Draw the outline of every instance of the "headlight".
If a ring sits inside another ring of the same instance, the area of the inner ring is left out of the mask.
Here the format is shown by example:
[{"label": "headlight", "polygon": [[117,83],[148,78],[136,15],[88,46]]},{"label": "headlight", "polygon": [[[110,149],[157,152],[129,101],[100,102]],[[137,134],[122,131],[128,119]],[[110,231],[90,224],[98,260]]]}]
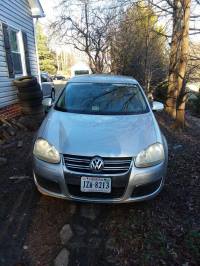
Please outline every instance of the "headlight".
[{"label": "headlight", "polygon": [[34,145],[33,153],[38,159],[51,163],[55,163],[55,164],[60,162],[60,157],[59,153],[54,146],[50,145],[46,140],[39,138],[41,139],[37,139]]},{"label": "headlight", "polygon": [[159,143],[156,143],[150,146],[146,149],[140,152],[137,156],[135,162],[135,166],[139,168],[146,167],[148,167],[156,165],[164,161],[165,156],[164,153],[163,145]]}]

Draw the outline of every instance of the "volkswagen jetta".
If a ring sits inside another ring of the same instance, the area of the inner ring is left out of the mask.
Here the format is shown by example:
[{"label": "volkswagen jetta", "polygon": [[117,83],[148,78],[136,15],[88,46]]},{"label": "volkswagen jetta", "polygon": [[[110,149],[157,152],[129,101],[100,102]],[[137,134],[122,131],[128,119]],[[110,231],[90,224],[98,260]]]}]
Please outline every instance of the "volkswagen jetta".
[{"label": "volkswagen jetta", "polygon": [[50,109],[38,132],[34,145],[33,154],[33,168],[35,184],[41,193],[60,198],[89,202],[119,203],[146,200],[154,197],[160,192],[164,184],[167,165],[168,151],[166,139],[161,132],[154,116],[153,111],[163,110],[163,105],[158,102],[149,103],[140,85],[135,79],[123,76],[101,75],[84,75],[71,78],[54,104],[51,99],[44,99],[44,105]]}]

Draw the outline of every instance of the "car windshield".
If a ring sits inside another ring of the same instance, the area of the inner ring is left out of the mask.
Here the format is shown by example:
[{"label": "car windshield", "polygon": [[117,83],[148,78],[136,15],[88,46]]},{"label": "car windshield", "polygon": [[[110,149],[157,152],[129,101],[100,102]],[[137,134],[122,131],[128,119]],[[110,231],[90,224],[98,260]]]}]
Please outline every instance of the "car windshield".
[{"label": "car windshield", "polygon": [[92,114],[102,114],[107,115],[112,114],[116,115],[129,114],[140,114],[148,112],[149,110],[148,106],[144,97],[138,85],[132,84],[95,83],[94,83],[69,83],[66,87],[62,93],[55,106],[55,109],[62,111],[73,113]]}]

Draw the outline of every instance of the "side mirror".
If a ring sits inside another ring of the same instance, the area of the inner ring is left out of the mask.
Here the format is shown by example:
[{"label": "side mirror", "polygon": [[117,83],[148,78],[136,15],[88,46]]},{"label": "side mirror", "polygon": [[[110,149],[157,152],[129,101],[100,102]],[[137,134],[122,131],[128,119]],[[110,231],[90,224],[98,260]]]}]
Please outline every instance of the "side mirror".
[{"label": "side mirror", "polygon": [[43,76],[41,76],[41,82],[48,82],[47,78]]},{"label": "side mirror", "polygon": [[54,102],[56,97],[55,96],[55,91],[56,90],[52,89],[51,94],[52,104]]},{"label": "side mirror", "polygon": [[50,108],[51,107],[53,103],[52,98],[45,98],[44,100],[43,98],[42,105],[44,106],[45,110]]},{"label": "side mirror", "polygon": [[153,101],[152,108],[153,111],[162,111],[164,109],[164,105],[162,103],[155,101]]}]

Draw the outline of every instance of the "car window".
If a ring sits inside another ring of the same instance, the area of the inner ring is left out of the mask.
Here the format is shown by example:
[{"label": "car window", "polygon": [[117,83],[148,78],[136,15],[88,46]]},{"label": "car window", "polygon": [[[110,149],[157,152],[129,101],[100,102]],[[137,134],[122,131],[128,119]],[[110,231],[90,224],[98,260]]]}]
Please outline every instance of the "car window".
[{"label": "car window", "polygon": [[125,84],[85,83],[69,83],[66,87],[58,100],[55,107],[58,110],[75,113],[98,114],[139,114],[148,112],[149,110],[148,106],[144,97],[138,85],[132,84]]}]

